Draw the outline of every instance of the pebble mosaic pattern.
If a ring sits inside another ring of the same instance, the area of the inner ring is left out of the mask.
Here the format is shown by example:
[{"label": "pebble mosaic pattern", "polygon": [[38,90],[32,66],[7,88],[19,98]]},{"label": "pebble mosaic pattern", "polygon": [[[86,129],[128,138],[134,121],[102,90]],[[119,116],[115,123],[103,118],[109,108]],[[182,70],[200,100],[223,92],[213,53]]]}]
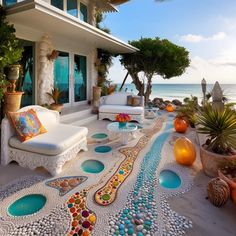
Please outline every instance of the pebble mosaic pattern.
[{"label": "pebble mosaic pattern", "polygon": [[161,119],[158,119],[156,124],[155,125],[152,129],[148,129],[144,131],[146,134],[140,138],[137,144],[133,147],[129,147],[123,148],[119,150],[122,154],[124,154],[126,158],[120,165],[114,175],[110,178],[106,184],[95,193],[95,201],[99,204],[105,206],[111,204],[115,199],[119,188],[125,180],[131,173],[132,172],[134,163],[139,153],[146,145],[152,136],[158,132],[161,129],[163,122]]},{"label": "pebble mosaic pattern", "polygon": [[0,188],[0,201],[4,200],[4,199],[13,194],[25,188],[28,188],[39,182],[43,181],[47,177],[39,176],[26,176],[28,177],[23,177],[19,179],[16,180],[18,181],[14,181],[7,185]]},{"label": "pebble mosaic pattern", "polygon": [[69,229],[69,222],[70,216],[66,207],[64,206],[58,206],[58,207],[52,210],[49,214],[42,218],[36,221],[30,223],[18,225],[14,223],[8,221],[4,221],[0,222],[0,235],[3,236],[28,236],[33,235],[42,236],[51,235],[49,236],[58,235],[66,235]]},{"label": "pebble mosaic pattern", "polygon": [[45,182],[46,185],[53,188],[57,189],[59,192],[59,196],[63,196],[76,187],[88,179],[87,177],[83,176],[69,176],[67,177],[63,177],[55,179],[48,181]]},{"label": "pebble mosaic pattern", "polygon": [[93,229],[96,222],[96,215],[90,210],[86,207],[86,204],[87,190],[83,190],[83,191],[75,193],[75,194],[71,196],[67,202],[67,207],[68,207],[73,220],[72,219],[70,230],[68,234],[66,235],[71,236],[78,236],[83,235],[81,236],[86,236],[90,235]]},{"label": "pebble mosaic pattern", "polygon": [[[157,205],[155,199],[155,191],[158,185],[158,181],[156,177],[156,170],[159,164],[161,157],[161,151],[164,144],[169,135],[172,131],[172,124],[169,124],[163,133],[157,137],[149,152],[147,153],[142,162],[140,170],[133,190],[128,197],[128,200],[125,209],[121,210],[113,219],[111,219],[109,223],[110,227],[110,235],[136,235],[141,236],[145,235],[147,236],[154,235],[158,230],[157,224],[158,226],[157,215],[158,217]],[[181,235],[185,233],[185,229],[191,227],[191,222],[184,217],[180,218],[177,213],[173,213],[170,209],[166,201],[165,202],[163,198],[162,208],[164,216],[166,213],[166,220],[169,215],[171,220],[166,222],[167,226],[165,230],[165,236]]]},{"label": "pebble mosaic pattern", "polygon": [[113,149],[109,146],[99,146],[94,149],[96,151],[94,152],[101,153],[107,153],[111,151]]}]

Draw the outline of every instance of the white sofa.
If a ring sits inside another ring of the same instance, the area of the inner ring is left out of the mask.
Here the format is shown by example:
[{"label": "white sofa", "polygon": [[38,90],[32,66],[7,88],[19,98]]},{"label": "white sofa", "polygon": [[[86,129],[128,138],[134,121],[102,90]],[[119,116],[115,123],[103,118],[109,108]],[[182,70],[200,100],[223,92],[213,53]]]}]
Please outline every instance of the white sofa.
[{"label": "white sofa", "polygon": [[115,120],[115,115],[121,113],[126,113],[130,115],[132,120],[142,123],[144,118],[144,99],[142,96],[142,105],[140,106],[128,106],[127,103],[127,96],[130,95],[134,95],[131,93],[121,92],[117,92],[110,95],[101,97],[100,101],[99,112],[99,120],[106,119],[113,120],[111,121]]},{"label": "white sofa", "polygon": [[75,157],[80,150],[87,151],[87,139],[86,137],[88,132],[87,128],[63,124],[59,123],[60,116],[58,112],[56,111],[49,110],[40,106],[28,106],[19,110],[19,112],[29,110],[27,109],[33,108],[36,112],[38,117],[42,124],[47,130],[47,132],[24,142],[20,142],[16,135],[15,131],[12,127],[8,119],[4,118],[1,125],[1,164],[6,165],[12,161],[16,161],[20,166],[34,169],[42,166],[54,176],[58,174],[62,171],[62,166],[68,161]]}]

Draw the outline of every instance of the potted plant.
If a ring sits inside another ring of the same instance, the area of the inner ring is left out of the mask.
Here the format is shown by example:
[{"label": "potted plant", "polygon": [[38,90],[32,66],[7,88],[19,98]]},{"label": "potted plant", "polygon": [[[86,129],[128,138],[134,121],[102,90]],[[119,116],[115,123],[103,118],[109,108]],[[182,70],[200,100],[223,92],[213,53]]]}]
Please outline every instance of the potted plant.
[{"label": "potted plant", "polygon": [[202,111],[200,111],[197,117],[198,119],[198,132],[206,135],[206,141],[200,148],[200,155],[204,171],[208,176],[216,178],[219,166],[226,161],[231,161],[236,159],[236,111],[226,108],[222,111],[213,108],[208,104]]},{"label": "potted plant", "polygon": [[199,108],[198,104],[197,97],[195,97],[191,96],[191,98],[188,98],[188,97],[184,99],[184,103],[178,110],[177,115],[176,117],[184,120],[193,128],[195,127],[196,119],[196,114]]},{"label": "potted plant", "polygon": [[[4,99],[5,105],[4,103],[4,108],[5,112],[8,111],[14,111],[19,109],[21,101],[22,92],[15,92],[15,82],[19,76],[19,65],[14,65],[21,59],[22,55],[23,49],[15,35],[15,31],[14,26],[9,24],[6,20],[6,15],[4,10],[0,5],[0,33],[1,37],[0,50],[1,54],[0,55],[0,99]],[[12,85],[11,88],[7,82],[5,72],[8,72],[7,75],[12,81]],[[9,91],[5,91],[7,87],[9,87]]]},{"label": "potted plant", "polygon": [[53,99],[54,103],[50,104],[50,109],[55,110],[59,112],[61,112],[63,105],[64,104],[60,104],[59,101],[62,95],[62,91],[59,88],[55,87],[54,87],[51,92],[52,93],[47,93],[47,95],[48,95]]}]

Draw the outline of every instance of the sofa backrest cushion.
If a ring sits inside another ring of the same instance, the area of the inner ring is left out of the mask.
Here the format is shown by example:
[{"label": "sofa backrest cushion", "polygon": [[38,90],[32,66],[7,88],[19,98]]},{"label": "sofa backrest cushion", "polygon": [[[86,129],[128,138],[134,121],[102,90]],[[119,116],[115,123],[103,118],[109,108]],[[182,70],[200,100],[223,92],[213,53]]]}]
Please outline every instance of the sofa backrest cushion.
[{"label": "sofa backrest cushion", "polygon": [[26,111],[30,109],[31,109],[35,110],[39,119],[42,124],[47,130],[52,126],[57,125],[55,124],[59,123],[59,113],[56,111],[50,110],[41,106],[35,105],[30,105],[32,106],[28,106],[24,107],[17,111],[17,112],[21,112]]},{"label": "sofa backrest cushion", "polygon": [[127,105],[127,97],[128,95],[132,95],[132,93],[118,92],[107,96],[105,102],[106,105]]}]

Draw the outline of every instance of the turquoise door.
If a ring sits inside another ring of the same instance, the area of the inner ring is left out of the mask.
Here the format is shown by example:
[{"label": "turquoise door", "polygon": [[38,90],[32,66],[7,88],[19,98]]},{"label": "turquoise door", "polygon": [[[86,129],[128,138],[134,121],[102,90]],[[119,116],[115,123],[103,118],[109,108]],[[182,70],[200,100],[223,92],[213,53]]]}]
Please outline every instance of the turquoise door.
[{"label": "turquoise door", "polygon": [[70,53],[66,52],[59,51],[59,55],[58,56],[54,61],[54,86],[58,88],[62,91],[62,95],[60,99],[59,98],[59,103],[66,104],[70,103],[70,97],[69,86],[70,88],[69,79],[70,70],[69,67],[69,54]]},{"label": "turquoise door", "polygon": [[25,93],[22,97],[21,105],[22,107],[35,104],[35,88],[34,90],[35,84],[35,66],[34,57],[35,59],[34,53],[35,49],[35,45],[33,42],[22,40],[20,40],[20,41],[24,48],[24,50],[22,54],[22,58],[20,62],[19,63],[21,64],[22,68],[21,75],[17,82],[17,89],[18,91],[22,91]]},{"label": "turquoise door", "polygon": [[79,102],[87,100],[87,61],[85,56],[78,55],[74,55],[74,91],[73,102]]}]

